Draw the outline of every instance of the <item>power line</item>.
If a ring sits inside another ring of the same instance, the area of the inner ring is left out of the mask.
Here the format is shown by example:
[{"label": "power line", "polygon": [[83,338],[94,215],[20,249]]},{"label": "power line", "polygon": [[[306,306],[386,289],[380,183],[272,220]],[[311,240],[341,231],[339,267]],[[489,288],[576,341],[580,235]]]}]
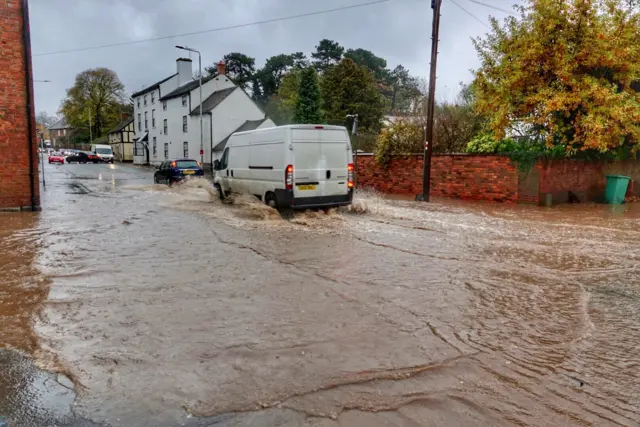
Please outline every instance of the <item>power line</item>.
[{"label": "power line", "polygon": [[480,23],[488,29],[490,29],[490,27],[484,22],[479,18],[463,7],[454,0],[450,0],[452,3],[465,12],[470,16]]},{"label": "power line", "polygon": [[100,49],[136,44],[182,37],[223,31],[259,25],[276,22],[291,20],[306,17],[365,7],[388,2],[391,0],[374,0],[374,1],[328,9],[265,20],[242,24],[197,31],[192,32],[131,41],[101,45],[48,52],[35,54],[32,56],[46,56]]},{"label": "power line", "polygon": [[513,11],[510,11],[506,9],[503,9],[499,7],[486,3],[476,0],[467,0],[473,3],[487,7],[510,15],[517,16]]}]

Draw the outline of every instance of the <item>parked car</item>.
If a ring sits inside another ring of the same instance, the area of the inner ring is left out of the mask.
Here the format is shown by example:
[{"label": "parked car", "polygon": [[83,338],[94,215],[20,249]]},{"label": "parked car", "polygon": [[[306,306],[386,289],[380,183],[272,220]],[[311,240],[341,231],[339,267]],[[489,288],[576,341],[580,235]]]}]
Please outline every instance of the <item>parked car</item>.
[{"label": "parked car", "polygon": [[158,167],[154,175],[154,181],[156,184],[163,183],[170,185],[190,177],[201,178],[204,176],[204,172],[199,161],[187,159],[166,160]]},{"label": "parked car", "polygon": [[55,163],[64,164],[65,160],[64,156],[60,153],[56,152],[53,152],[49,155],[48,160],[49,164]]},{"label": "parked car", "polygon": [[80,152],[67,156],[66,158],[67,163],[80,163],[84,164],[92,161],[89,156],[86,152]]},{"label": "parked car", "polygon": [[231,192],[251,194],[256,196],[272,207],[279,209],[289,209],[324,208],[345,205],[352,203],[354,184],[354,166],[352,158],[352,150],[348,133],[345,127],[324,125],[289,125],[232,134],[223,153],[221,160],[215,160],[214,165],[215,174],[214,183],[222,198]]}]

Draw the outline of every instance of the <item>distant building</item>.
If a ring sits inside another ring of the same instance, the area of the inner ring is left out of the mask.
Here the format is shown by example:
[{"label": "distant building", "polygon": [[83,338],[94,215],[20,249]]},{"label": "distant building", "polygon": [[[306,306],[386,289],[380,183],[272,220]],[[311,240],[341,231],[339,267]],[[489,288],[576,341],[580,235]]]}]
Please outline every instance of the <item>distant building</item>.
[{"label": "distant building", "polygon": [[35,124],[33,89],[33,76],[31,64],[31,52],[28,9],[26,1],[0,1],[0,181],[0,210],[38,210],[40,206],[37,147],[38,139]]},{"label": "distant building", "polygon": [[135,138],[134,119],[128,117],[123,119],[119,125],[108,133],[108,141],[112,148],[116,161],[123,162],[133,162],[133,149]]},{"label": "distant building", "polygon": [[46,140],[50,140],[50,134],[49,130],[45,125],[40,123],[36,123],[36,130],[38,137],[38,144],[41,144],[40,139]]},{"label": "distant building", "polygon": [[64,117],[55,124],[49,128],[49,132],[50,136],[51,144],[53,148],[68,148],[72,145],[73,132],[73,128],[69,125]]},{"label": "distant building", "polygon": [[[179,58],[176,73],[133,94],[135,139],[134,150],[134,163],[158,165],[166,159],[173,158],[188,158],[200,160],[200,143],[199,80],[193,78],[192,63],[191,59]],[[226,76],[225,64],[219,63],[218,74],[202,78],[203,108],[203,153],[204,163],[209,165],[222,154],[214,149],[235,131],[250,122],[259,122],[260,127],[276,126],[245,92]]]}]

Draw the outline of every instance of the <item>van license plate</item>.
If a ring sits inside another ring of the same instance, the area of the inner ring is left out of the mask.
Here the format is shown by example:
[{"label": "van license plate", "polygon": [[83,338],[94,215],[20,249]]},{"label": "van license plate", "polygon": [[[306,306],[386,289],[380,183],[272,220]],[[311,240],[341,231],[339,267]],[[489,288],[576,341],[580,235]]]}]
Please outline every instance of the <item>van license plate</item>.
[{"label": "van license plate", "polygon": [[191,175],[195,174],[195,171],[191,170],[185,170],[184,173],[186,175]]},{"label": "van license plate", "polygon": [[298,189],[301,190],[316,190],[316,185],[298,185]]}]

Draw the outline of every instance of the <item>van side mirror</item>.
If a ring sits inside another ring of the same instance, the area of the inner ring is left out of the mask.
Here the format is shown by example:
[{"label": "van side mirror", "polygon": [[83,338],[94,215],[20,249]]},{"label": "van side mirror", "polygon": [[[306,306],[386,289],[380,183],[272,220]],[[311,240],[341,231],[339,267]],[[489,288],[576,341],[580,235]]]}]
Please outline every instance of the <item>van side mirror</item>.
[{"label": "van side mirror", "polygon": [[219,160],[215,160],[214,163],[214,170],[220,170],[220,162]]}]

